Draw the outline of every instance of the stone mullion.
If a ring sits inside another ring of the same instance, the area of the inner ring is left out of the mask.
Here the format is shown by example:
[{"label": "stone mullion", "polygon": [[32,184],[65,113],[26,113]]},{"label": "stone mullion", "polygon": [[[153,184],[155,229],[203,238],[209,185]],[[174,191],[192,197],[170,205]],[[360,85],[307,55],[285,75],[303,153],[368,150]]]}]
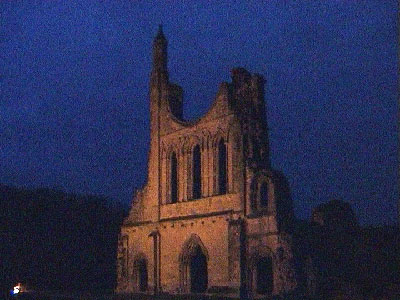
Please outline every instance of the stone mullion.
[{"label": "stone mullion", "polygon": [[191,287],[191,278],[190,273],[189,264],[186,264],[185,269],[186,278],[185,282],[186,280],[186,285],[185,292],[188,293],[190,291]]},{"label": "stone mullion", "polygon": [[247,213],[251,213],[252,212],[251,205],[251,200],[252,202],[251,195],[252,194],[251,187],[251,182],[254,175],[252,171],[248,168],[246,168],[245,176],[244,181],[245,179],[246,188],[246,192],[247,190],[245,197],[246,201],[245,206],[246,204],[246,209]]},{"label": "stone mullion", "polygon": [[251,289],[250,293],[253,295],[257,294],[256,293],[257,287],[257,277],[256,268],[254,265],[251,270],[251,279],[250,283]]}]

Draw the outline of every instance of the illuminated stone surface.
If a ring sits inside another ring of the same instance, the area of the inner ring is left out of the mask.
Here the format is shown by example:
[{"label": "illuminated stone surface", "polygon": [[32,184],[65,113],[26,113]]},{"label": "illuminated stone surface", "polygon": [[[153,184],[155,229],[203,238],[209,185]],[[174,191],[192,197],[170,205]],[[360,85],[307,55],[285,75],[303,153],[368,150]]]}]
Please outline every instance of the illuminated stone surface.
[{"label": "illuminated stone surface", "polygon": [[[167,42],[161,29],[153,43],[153,69],[151,74],[150,95],[151,140],[148,163],[148,179],[146,185],[135,193],[130,213],[122,225],[118,253],[118,281],[117,292],[158,292],[179,293],[202,292],[238,295],[241,291],[251,297],[260,294],[281,294],[294,290],[297,284],[294,268],[290,229],[293,218],[292,202],[287,182],[281,173],[271,168],[264,97],[264,80],[262,76],[250,73],[242,68],[232,69],[232,83],[222,83],[211,107],[204,116],[195,121],[182,120],[182,88],[169,82],[167,67]],[[202,195],[197,199],[193,199],[195,195]]]}]

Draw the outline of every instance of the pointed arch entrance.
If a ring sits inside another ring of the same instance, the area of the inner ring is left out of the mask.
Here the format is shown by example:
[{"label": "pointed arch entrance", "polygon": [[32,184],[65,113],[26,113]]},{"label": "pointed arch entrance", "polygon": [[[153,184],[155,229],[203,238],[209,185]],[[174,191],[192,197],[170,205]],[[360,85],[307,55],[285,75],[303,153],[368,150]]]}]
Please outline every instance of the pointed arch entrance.
[{"label": "pointed arch entrance", "polygon": [[182,292],[203,293],[207,291],[208,283],[208,253],[204,245],[200,239],[196,234],[192,234],[188,240],[184,243],[180,257],[180,280],[181,288]]},{"label": "pointed arch entrance", "polygon": [[249,277],[251,290],[253,294],[264,295],[272,295],[274,288],[274,276],[273,255],[271,250],[264,247],[259,247],[256,252],[251,256],[250,263],[250,272]]},{"label": "pointed arch entrance", "polygon": [[273,280],[272,261],[271,257],[270,257],[262,256],[264,257],[259,257],[256,268],[256,290],[257,294],[267,295],[271,295],[273,291]]},{"label": "pointed arch entrance", "polygon": [[143,254],[140,254],[135,257],[133,267],[134,287],[136,291],[144,292],[147,291],[148,287],[148,273],[147,260]]}]

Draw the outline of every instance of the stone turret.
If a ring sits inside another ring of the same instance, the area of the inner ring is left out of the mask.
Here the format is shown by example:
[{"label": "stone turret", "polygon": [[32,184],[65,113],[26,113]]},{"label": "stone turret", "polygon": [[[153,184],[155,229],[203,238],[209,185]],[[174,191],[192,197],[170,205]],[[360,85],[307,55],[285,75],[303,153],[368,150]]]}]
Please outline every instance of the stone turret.
[{"label": "stone turret", "polygon": [[164,72],[167,73],[167,49],[168,43],[163,32],[162,27],[163,26],[159,25],[159,29],[157,35],[154,40],[153,45],[153,72],[162,73]]},{"label": "stone turret", "polygon": [[143,215],[145,219],[150,219],[154,220],[158,219],[159,195],[159,169],[160,163],[159,159],[160,155],[160,131],[162,114],[167,104],[169,82],[167,64],[167,49],[168,43],[160,25],[158,33],[153,42],[153,62],[150,83],[150,146],[148,162],[149,173],[147,185],[147,192],[149,196],[143,205],[146,212]]},{"label": "stone turret", "polygon": [[240,118],[243,135],[243,142],[245,150],[245,155],[251,166],[254,162],[259,166],[270,168],[269,146],[266,114],[265,109],[264,90],[265,80],[260,74],[252,74],[243,68],[236,68],[231,71],[233,95],[233,105],[237,113]]}]

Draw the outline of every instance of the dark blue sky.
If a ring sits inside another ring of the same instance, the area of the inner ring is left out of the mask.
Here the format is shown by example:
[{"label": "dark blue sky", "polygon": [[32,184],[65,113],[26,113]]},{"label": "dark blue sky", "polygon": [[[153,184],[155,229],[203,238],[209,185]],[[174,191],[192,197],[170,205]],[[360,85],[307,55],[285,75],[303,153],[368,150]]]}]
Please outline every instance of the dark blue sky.
[{"label": "dark blue sky", "polygon": [[308,217],[313,206],[334,198],[341,198],[351,203],[362,223],[382,224],[395,222],[398,194],[397,175],[398,159],[397,126],[398,40],[397,1],[374,0],[366,1],[196,1],[113,1],[83,1],[0,1],[0,182],[14,185],[59,187],[69,191],[103,194],[126,203],[130,201],[133,189],[145,181],[149,133],[148,88],[151,65],[151,43],[161,21],[169,43],[169,62],[170,78],[185,89],[185,114],[187,118],[199,117],[210,106],[220,82],[230,80],[229,70],[239,65],[266,77],[266,97],[273,165],[289,178],[297,216]]}]

